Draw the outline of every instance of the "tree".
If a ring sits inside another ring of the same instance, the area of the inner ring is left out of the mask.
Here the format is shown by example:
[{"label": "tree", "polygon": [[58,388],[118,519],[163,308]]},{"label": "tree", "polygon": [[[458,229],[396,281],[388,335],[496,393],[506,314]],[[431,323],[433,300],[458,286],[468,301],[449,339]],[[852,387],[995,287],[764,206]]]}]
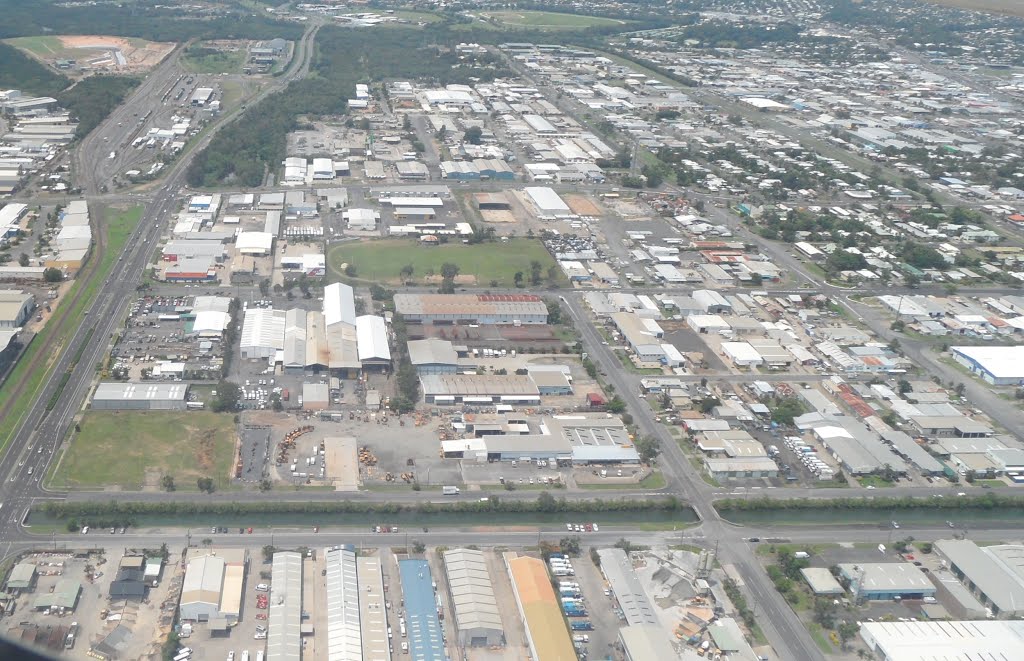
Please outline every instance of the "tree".
[{"label": "tree", "polygon": [[200,491],[207,493],[211,493],[215,490],[215,486],[212,478],[206,477],[202,477],[197,479],[197,486]]},{"label": "tree", "polygon": [[635,440],[635,446],[641,461],[645,463],[650,463],[660,452],[660,442],[657,438],[649,436],[641,436]]},{"label": "tree", "polygon": [[906,379],[901,378],[898,382],[897,386],[899,394],[903,395],[913,391],[911,383]]},{"label": "tree", "polygon": [[514,283],[515,287],[519,288],[523,288],[523,283],[524,275],[522,271],[517,271],[514,275]]},{"label": "tree", "polygon": [[215,412],[232,412],[237,410],[240,399],[240,389],[238,385],[232,382],[222,380],[218,384],[216,390],[217,394],[212,404],[212,410]]},{"label": "tree", "polygon": [[271,407],[273,411],[278,412],[282,411],[284,408],[280,393],[273,393],[271,396]]},{"label": "tree", "polygon": [[606,410],[611,413],[616,414],[620,414],[626,410],[626,404],[617,394],[606,403]]},{"label": "tree", "polygon": [[426,549],[426,545],[421,541],[415,540],[412,547],[413,553],[418,554],[423,554]]},{"label": "tree", "polygon": [[552,513],[558,510],[558,503],[552,495],[546,491],[544,491],[537,497],[537,507],[538,511],[546,513]]},{"label": "tree", "polygon": [[474,126],[466,129],[464,133],[464,138],[467,143],[475,145],[481,144],[483,131],[480,127]]},{"label": "tree", "polygon": [[568,536],[562,538],[559,543],[562,552],[572,557],[577,557],[581,554],[580,536]]},{"label": "tree", "polygon": [[450,280],[454,280],[460,272],[460,268],[457,264],[446,262],[441,267],[441,274],[443,279]]},{"label": "tree", "polygon": [[259,484],[259,490],[262,492],[266,492],[272,490],[272,482],[268,479],[262,479]]},{"label": "tree", "polygon": [[170,492],[175,491],[175,485],[173,476],[166,474],[161,477],[161,486],[165,491]]},{"label": "tree", "polygon": [[412,264],[407,264],[400,269],[400,275],[403,281],[403,282],[407,282],[411,279],[414,272],[414,268]]},{"label": "tree", "polygon": [[265,278],[259,282],[259,289],[262,297],[268,297],[271,287],[271,281]]},{"label": "tree", "polygon": [[548,323],[551,325],[558,325],[562,323],[562,313],[559,301],[552,299],[544,299],[548,314]]},{"label": "tree", "polygon": [[541,263],[536,260],[532,260],[530,264],[530,282],[532,286],[540,286],[542,279],[542,272],[543,268]]},{"label": "tree", "polygon": [[25,267],[29,266],[30,262],[30,256],[26,253],[22,252],[18,258],[18,262],[21,267]]},{"label": "tree", "polygon": [[841,641],[841,645],[845,649],[847,643],[857,635],[860,625],[855,622],[843,621],[837,628],[837,632]]},{"label": "tree", "polygon": [[48,283],[54,283],[63,281],[64,278],[63,273],[60,269],[53,267],[49,267],[44,270],[44,280]]},{"label": "tree", "polygon": [[271,545],[264,545],[261,550],[263,559],[266,564],[272,561],[274,553],[276,552],[276,548]]},{"label": "tree", "polygon": [[344,269],[344,273],[347,277],[351,278],[355,278],[357,275],[357,269],[354,264],[347,264]]},{"label": "tree", "polygon": [[833,628],[835,621],[836,607],[831,598],[815,598],[814,605],[814,613],[813,618],[815,622],[823,627],[830,629]]}]

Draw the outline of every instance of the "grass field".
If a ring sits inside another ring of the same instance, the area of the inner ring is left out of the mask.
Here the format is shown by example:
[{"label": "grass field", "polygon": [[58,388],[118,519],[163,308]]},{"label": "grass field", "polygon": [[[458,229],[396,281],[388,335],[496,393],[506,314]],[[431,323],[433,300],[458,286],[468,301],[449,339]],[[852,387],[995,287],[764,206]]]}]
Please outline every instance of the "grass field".
[{"label": "grass field", "polygon": [[184,68],[191,72],[205,74],[235,73],[241,70],[246,58],[246,51],[242,47],[234,51],[223,50],[203,55],[197,55],[195,51],[186,51],[181,61]]},{"label": "grass field", "polygon": [[230,465],[234,454],[235,435],[232,415],[202,411],[88,411],[80,424],[81,430],[72,441],[53,477],[52,485],[58,488],[91,488],[107,486],[119,486],[125,489],[138,490],[145,484],[148,472],[151,483],[158,485],[161,475],[168,474],[173,477],[178,490],[195,490],[197,477],[212,477],[219,489],[228,486]]},{"label": "grass field", "polygon": [[566,30],[583,29],[595,27],[620,26],[628,25],[629,21],[601,17],[540,11],[528,11],[506,11],[484,12],[479,15],[484,18],[489,19],[496,28],[505,27],[525,27],[550,30]]},{"label": "grass field", "polygon": [[28,52],[40,59],[57,59],[65,56],[66,50],[59,38],[52,36],[34,36],[30,37],[22,37],[7,39],[5,42],[18,48]]},{"label": "grass field", "polygon": [[[32,371],[30,367],[36,355],[51,342],[50,351],[54,359],[67,342],[70,335],[77,331],[77,326],[68,326],[59,337],[53,338],[63,319],[83,319],[83,312],[90,307],[142,215],[143,207],[138,206],[121,211],[108,222],[98,224],[99,229],[106,232],[107,246],[99,263],[94,267],[98,270],[81,293],[82,281],[76,282],[58,305],[57,310],[26,352],[21,356],[16,366],[0,389],[0,402],[11,396],[16,384],[27,379],[28,385],[10,411],[0,422],[0,452],[6,447],[19,423],[37,397],[51,369],[49,365],[44,369]],[[69,303],[77,294],[78,298],[74,304]]]},{"label": "grass field", "polygon": [[[471,245],[459,243],[451,243],[435,246],[422,246],[418,241],[406,239],[387,239],[337,245],[330,249],[327,256],[328,267],[336,280],[342,277],[343,264],[355,266],[357,279],[388,284],[400,284],[400,271],[406,264],[414,268],[412,280],[419,282],[430,281],[431,273],[439,279],[442,265],[447,262],[458,265],[462,276],[474,276],[477,286],[490,286],[493,280],[501,287],[514,287],[514,276],[517,271],[523,271],[524,283],[529,281],[531,261],[538,261],[542,266],[542,274],[545,278],[549,268],[557,264],[538,239],[517,238],[504,242],[488,242]],[[559,269],[559,285],[565,285],[564,277]]]}]

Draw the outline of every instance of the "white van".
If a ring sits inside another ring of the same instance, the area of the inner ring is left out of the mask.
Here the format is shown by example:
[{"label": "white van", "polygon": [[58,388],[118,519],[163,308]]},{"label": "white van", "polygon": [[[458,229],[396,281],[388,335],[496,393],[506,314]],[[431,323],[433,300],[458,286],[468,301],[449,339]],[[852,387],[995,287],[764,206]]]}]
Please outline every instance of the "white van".
[{"label": "white van", "polygon": [[264,583],[260,583],[255,586],[255,590],[261,592],[265,592],[269,591],[269,585]]}]

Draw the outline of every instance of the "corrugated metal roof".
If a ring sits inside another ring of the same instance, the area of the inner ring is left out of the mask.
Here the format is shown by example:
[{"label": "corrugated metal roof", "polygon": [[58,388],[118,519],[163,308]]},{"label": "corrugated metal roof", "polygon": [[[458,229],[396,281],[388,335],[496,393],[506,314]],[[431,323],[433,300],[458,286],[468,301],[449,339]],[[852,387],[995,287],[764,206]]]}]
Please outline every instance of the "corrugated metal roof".
[{"label": "corrugated metal roof", "polygon": [[503,628],[490,577],[488,573],[483,553],[477,550],[467,549],[452,549],[443,555],[451,595],[455,608],[456,625],[460,630],[479,629],[483,628],[497,630],[503,636]]},{"label": "corrugated metal roof", "polygon": [[267,651],[268,661],[301,661],[301,656],[302,556],[296,552],[279,552],[274,554],[272,568],[272,583],[269,601]]},{"label": "corrugated metal roof", "polygon": [[402,588],[407,616],[407,629],[409,640],[411,658],[417,661],[446,661],[445,645],[437,611],[437,604],[429,565],[426,560],[414,559],[399,560]]},{"label": "corrugated metal roof", "polygon": [[325,559],[326,577],[327,639],[329,661],[361,661],[363,658],[356,555],[353,551],[345,549],[333,549],[327,551]]}]

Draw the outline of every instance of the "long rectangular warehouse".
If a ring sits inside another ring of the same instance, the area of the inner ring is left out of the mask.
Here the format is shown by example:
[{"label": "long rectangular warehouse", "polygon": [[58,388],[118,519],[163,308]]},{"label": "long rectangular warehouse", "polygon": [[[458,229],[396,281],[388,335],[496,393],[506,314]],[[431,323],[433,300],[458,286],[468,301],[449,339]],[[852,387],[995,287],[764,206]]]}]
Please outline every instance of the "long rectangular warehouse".
[{"label": "long rectangular warehouse", "polygon": [[328,661],[359,661],[363,659],[356,555],[354,551],[342,548],[335,548],[327,551],[325,555]]},{"label": "long rectangular warehouse", "polygon": [[478,550],[459,548],[445,552],[443,558],[451,596],[454,606],[456,624],[461,646],[484,647],[504,646],[505,635],[492,584],[483,553]]},{"label": "long rectangular warehouse", "polygon": [[545,661],[577,661],[577,655],[564,623],[564,619],[545,566],[542,560],[526,556],[516,557],[515,553],[505,553],[506,564],[513,584],[515,598],[521,617],[526,625],[526,634],[532,658]]},{"label": "long rectangular warehouse", "polygon": [[301,661],[302,655],[301,628],[302,596],[302,555],[297,552],[278,552],[273,555],[272,570],[272,580],[268,618],[267,661]]},{"label": "long rectangular warehouse", "polygon": [[387,621],[386,602],[383,587],[383,574],[379,555],[360,557],[356,558],[358,583],[360,588],[360,622],[363,658],[367,661],[391,661],[390,647],[387,632]]},{"label": "long rectangular warehouse", "polygon": [[187,397],[189,385],[180,383],[118,382],[103,382],[98,385],[92,400],[92,408],[100,410],[183,410],[187,408]]},{"label": "long rectangular warehouse", "polygon": [[547,307],[542,298],[534,295],[520,294],[495,295],[477,294],[411,294],[399,293],[394,296],[395,310],[404,317],[406,322],[437,324],[490,324],[497,325],[520,324],[546,324],[548,315]]},{"label": "long rectangular warehouse", "polygon": [[407,627],[411,660],[420,661],[446,661],[447,658],[441,625],[438,616],[438,604],[433,585],[434,585],[428,561],[419,559],[404,559],[399,561],[401,583],[407,617]]}]

